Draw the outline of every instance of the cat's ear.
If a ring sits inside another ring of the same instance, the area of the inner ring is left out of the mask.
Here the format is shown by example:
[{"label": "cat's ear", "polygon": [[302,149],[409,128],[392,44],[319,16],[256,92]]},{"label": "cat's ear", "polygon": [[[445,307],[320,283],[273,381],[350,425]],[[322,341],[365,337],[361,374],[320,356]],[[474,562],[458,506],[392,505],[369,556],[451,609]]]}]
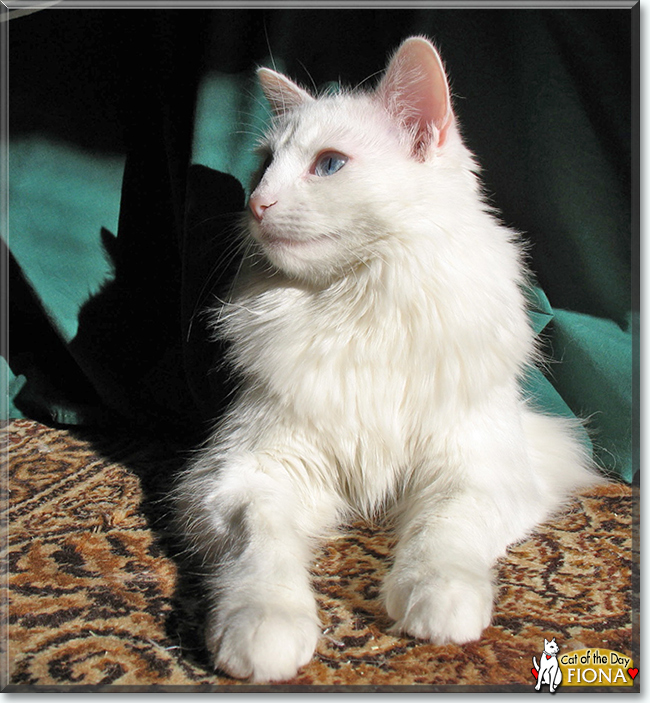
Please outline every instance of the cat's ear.
[{"label": "cat's ear", "polygon": [[284,75],[268,68],[258,68],[257,75],[261,86],[265,96],[269,103],[274,114],[277,115],[282,115],[298,106],[314,99],[311,95]]},{"label": "cat's ear", "polygon": [[548,640],[546,638],[544,639],[545,647],[549,645],[547,644],[550,644]]},{"label": "cat's ear", "polygon": [[449,129],[453,121],[449,86],[442,62],[436,50],[428,40],[418,37],[412,37],[404,41],[392,58],[377,89],[376,94],[388,110],[393,115],[414,134],[413,155],[421,160],[425,159],[430,147],[444,144]]}]

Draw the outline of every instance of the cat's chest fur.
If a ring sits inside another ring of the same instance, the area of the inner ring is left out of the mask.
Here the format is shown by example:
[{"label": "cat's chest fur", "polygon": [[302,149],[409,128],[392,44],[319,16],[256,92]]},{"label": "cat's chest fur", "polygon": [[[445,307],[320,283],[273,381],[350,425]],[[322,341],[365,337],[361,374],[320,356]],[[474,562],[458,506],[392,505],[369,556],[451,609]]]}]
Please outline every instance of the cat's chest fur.
[{"label": "cat's chest fur", "polygon": [[256,279],[244,285],[222,318],[222,332],[232,345],[231,359],[249,387],[248,401],[252,396],[271,416],[284,418],[283,424],[293,433],[317,438],[324,450],[337,462],[363,470],[369,465],[396,470],[417,460],[419,446],[445,441],[440,430],[472,395],[482,393],[486,384],[498,384],[500,376],[511,377],[512,368],[526,353],[525,345],[512,343],[510,356],[502,353],[499,363],[488,367],[475,361],[506,334],[515,338],[515,328],[524,323],[516,295],[511,316],[503,319],[502,329],[484,314],[485,295],[460,318],[458,305],[466,310],[470,286],[450,286],[438,276],[422,247],[407,254],[403,251],[381,266],[359,266],[356,273],[323,290],[302,286],[280,276]]},{"label": "cat's chest fur", "polygon": [[[417,375],[415,360],[430,340],[432,313],[423,302],[405,299],[397,303],[382,281],[345,281],[331,290],[314,291],[298,286],[281,284],[250,296],[244,294],[233,306],[224,330],[236,349],[232,355],[251,383],[264,384],[276,401],[299,416],[322,424],[326,416],[344,416],[349,422],[368,421],[381,407],[383,415],[396,415],[404,404],[405,385]],[[426,374],[430,387],[432,368],[430,364]],[[370,277],[364,272],[359,272],[360,277]]]},{"label": "cat's chest fur", "polygon": [[280,419],[269,432],[289,432],[298,442],[306,441],[311,448],[298,458],[303,462],[310,456],[308,469],[326,473],[359,508],[363,504],[376,505],[404,468],[413,461],[415,447],[426,432],[422,406],[434,408],[436,388],[431,331],[432,312],[419,301],[405,299],[400,305],[379,280],[362,285],[357,281],[355,285],[343,285],[337,290],[315,292],[298,286],[277,286],[251,296],[240,296],[229,312],[223,329],[233,345],[233,357],[245,379],[247,403],[256,402],[261,415]]}]

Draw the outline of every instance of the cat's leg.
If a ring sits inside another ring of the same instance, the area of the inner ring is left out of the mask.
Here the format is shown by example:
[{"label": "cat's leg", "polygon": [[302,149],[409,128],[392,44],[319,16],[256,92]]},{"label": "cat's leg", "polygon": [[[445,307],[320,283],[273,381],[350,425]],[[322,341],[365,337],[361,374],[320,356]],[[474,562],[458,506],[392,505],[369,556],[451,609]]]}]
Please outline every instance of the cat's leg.
[{"label": "cat's leg", "polygon": [[551,693],[554,693],[557,687],[562,681],[562,673],[558,662],[555,660],[554,668],[551,672],[550,679],[550,687],[549,689]]},{"label": "cat's leg", "polygon": [[394,565],[384,585],[383,593],[387,614],[395,620],[394,630],[441,644],[449,642],[462,643],[478,639],[490,621],[493,601],[492,562],[481,550],[486,540],[477,531],[471,544],[465,540],[473,532],[468,514],[475,516],[485,508],[482,500],[467,494],[460,494],[446,500],[434,514],[423,510],[412,526],[403,530],[397,546]]},{"label": "cat's leg", "polygon": [[179,492],[182,514],[189,533],[208,570],[207,578],[209,609],[206,615],[206,641],[216,666],[235,677],[263,681],[288,679],[311,659],[320,633],[320,625],[308,570],[315,538],[336,520],[336,505],[333,496],[313,483],[309,491],[300,489],[300,483],[283,462],[266,453],[231,455],[211,469],[204,458],[186,478]]},{"label": "cat's leg", "polygon": [[524,536],[545,513],[536,502],[536,483],[528,461],[524,436],[513,412],[509,424],[503,414],[489,414],[489,409],[451,429],[444,443],[445,454],[434,455],[417,470],[412,484],[414,488],[404,499],[398,526],[398,540],[393,568],[386,581],[383,592],[387,612],[396,622],[394,629],[438,643],[452,642],[461,643],[478,639],[490,622],[493,602],[493,567],[497,559],[504,555],[508,545]]}]

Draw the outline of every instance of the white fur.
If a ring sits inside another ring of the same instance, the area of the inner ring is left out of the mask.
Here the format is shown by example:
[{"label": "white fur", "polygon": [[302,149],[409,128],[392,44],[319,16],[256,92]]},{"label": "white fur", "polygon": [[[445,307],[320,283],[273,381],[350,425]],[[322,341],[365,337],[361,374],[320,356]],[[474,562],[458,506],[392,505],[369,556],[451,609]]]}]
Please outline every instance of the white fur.
[{"label": "white fur", "polygon": [[[214,314],[218,333],[230,342],[230,360],[242,379],[239,394],[211,440],[188,469],[177,492],[183,529],[210,572],[206,640],[218,666],[235,676],[261,681],[289,678],[312,657],[320,625],[307,573],[315,544],[352,512],[370,515],[383,510],[394,516],[399,542],[383,596],[396,630],[440,643],[473,641],[489,623],[492,604],[492,567],[510,544],[521,539],[562,505],[570,493],[595,481],[571,422],[535,413],[521,396],[519,378],[536,354],[524,298],[525,272],[517,237],[499,223],[481,199],[474,161],[462,142],[453,118],[443,140],[435,127],[417,137],[398,112],[409,93],[395,95],[395,73],[406,60],[409,44],[389,66],[392,94],[386,97],[386,82],[374,93],[346,93],[314,99],[293,88],[290,110],[276,104],[276,119],[261,149],[275,155],[252,195],[269,205],[261,222],[247,216],[249,255],[230,302]],[[319,178],[309,171],[317,155],[330,148],[349,156],[349,162],[333,176]],[[278,102],[282,84],[275,75],[268,99]]]}]

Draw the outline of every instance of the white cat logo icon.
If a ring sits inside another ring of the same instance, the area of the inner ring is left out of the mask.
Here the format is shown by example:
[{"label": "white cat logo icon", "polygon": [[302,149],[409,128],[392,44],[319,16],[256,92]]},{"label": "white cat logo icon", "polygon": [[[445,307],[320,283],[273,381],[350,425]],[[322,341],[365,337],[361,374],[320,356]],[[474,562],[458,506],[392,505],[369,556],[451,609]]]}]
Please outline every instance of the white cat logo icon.
[{"label": "white cat logo icon", "polygon": [[544,639],[544,651],[541,656],[539,666],[535,657],[532,659],[534,666],[532,672],[537,680],[535,687],[535,691],[540,691],[542,684],[549,684],[549,693],[554,693],[557,687],[562,681],[562,673],[557,658],[559,647],[554,638],[550,641]]}]

